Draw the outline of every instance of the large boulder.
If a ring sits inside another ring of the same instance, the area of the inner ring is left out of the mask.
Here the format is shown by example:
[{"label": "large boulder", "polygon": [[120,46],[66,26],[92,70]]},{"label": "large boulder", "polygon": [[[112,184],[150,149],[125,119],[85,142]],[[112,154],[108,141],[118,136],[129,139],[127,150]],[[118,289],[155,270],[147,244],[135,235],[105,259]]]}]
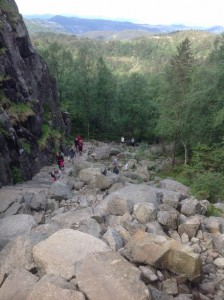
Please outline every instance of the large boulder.
[{"label": "large boulder", "polygon": [[3,187],[4,188],[0,189],[0,200],[1,198],[0,205],[0,215],[2,215],[8,208],[12,206],[14,202],[20,201],[21,197],[22,199],[21,191],[19,190],[14,190],[13,192],[10,190]]},{"label": "large boulder", "polygon": [[37,264],[46,274],[50,274],[59,275],[66,279],[70,279],[76,275],[75,264],[83,260],[87,255],[91,253],[109,251],[110,249],[104,242],[88,234],[70,229],[64,229],[57,232],[52,235],[47,239],[41,242],[34,246],[33,251],[33,255],[34,259]]},{"label": "large boulder", "polygon": [[111,252],[96,253],[86,256],[85,260],[81,264],[77,266],[77,273],[76,275],[79,288],[86,294],[88,299],[95,300],[112,300],[116,299],[123,300],[150,300],[151,297],[147,288],[144,283],[140,279],[140,272],[137,268],[130,264],[122,257],[118,254],[111,251]]},{"label": "large boulder", "polygon": [[72,288],[66,280],[61,277],[57,276],[49,275],[45,275],[36,283],[33,289],[29,294],[26,300],[62,300],[60,299],[67,300],[85,300],[85,298],[84,294],[79,291],[74,290],[75,288],[76,287]]},{"label": "large boulder", "polygon": [[78,228],[83,220],[89,219],[89,218],[93,216],[93,212],[91,208],[89,207],[78,210],[76,209],[75,208],[68,211],[69,212],[62,213],[53,217],[52,216],[52,221],[53,221],[60,225],[61,227],[66,228]]},{"label": "large boulder", "polygon": [[103,144],[101,145],[99,146],[101,147],[97,147],[93,150],[95,151],[91,154],[91,157],[95,159],[96,160],[102,160],[109,159],[111,150],[110,151],[110,146],[106,145],[107,144]]},{"label": "large boulder", "polygon": [[134,205],[134,210],[133,210],[137,220],[138,220],[139,223],[146,224],[146,223],[151,221],[155,221],[156,217],[156,211],[155,207],[153,203],[139,203]]},{"label": "large boulder", "polygon": [[179,193],[186,197],[189,194],[190,188],[174,180],[170,179],[165,179],[161,181],[160,182],[160,188],[169,190],[178,192]]},{"label": "large boulder", "polygon": [[37,193],[32,193],[30,192],[26,193],[23,195],[23,199],[26,204],[26,209],[30,209],[32,211],[46,210],[47,204],[47,199],[45,190],[41,190]]},{"label": "large boulder", "polygon": [[137,263],[141,263],[148,264],[153,267],[160,269],[165,269],[169,270],[174,273],[181,274],[185,274],[188,278],[188,279],[196,282],[201,279],[202,263],[199,255],[194,253],[190,247],[183,245],[179,242],[173,239],[163,236],[156,235],[140,231],[139,230],[136,234],[131,237],[125,247],[128,257],[133,261]]},{"label": "large boulder", "polygon": [[24,214],[18,214],[20,215],[15,215],[7,217],[0,219],[0,248],[2,247],[11,240],[17,237],[17,236],[29,233],[33,228],[37,226],[37,224],[33,216]]},{"label": "large boulder", "polygon": [[106,197],[104,198],[103,202],[107,202],[107,214],[122,215],[128,212],[132,212],[133,210],[134,205],[138,203],[153,203],[156,209],[161,204],[160,199],[159,189],[158,189],[142,184],[138,185],[130,184],[112,193]]},{"label": "large boulder", "polygon": [[27,297],[32,290],[39,278],[26,270],[22,269],[14,269],[9,275],[4,282],[0,289],[0,299],[5,300],[22,300],[27,299]]},{"label": "large boulder", "polygon": [[86,184],[96,188],[103,189],[101,190],[107,189],[111,186],[111,182],[109,180],[105,175],[101,174],[101,169],[99,168],[86,168],[88,169],[84,169],[79,172],[79,177],[81,181],[82,181]]},{"label": "large boulder", "polygon": [[72,197],[71,192],[71,187],[61,182],[57,181],[52,184],[49,192],[49,196],[54,199],[58,201],[65,200],[66,200]]},{"label": "large boulder", "polygon": [[40,241],[44,239],[43,235],[39,233],[32,233],[34,234],[19,236],[11,241],[4,247],[0,253],[0,274],[9,274],[12,270],[17,268],[21,268],[25,269],[29,271],[35,268],[37,266],[36,265],[33,259],[32,250],[35,244],[39,243]]}]

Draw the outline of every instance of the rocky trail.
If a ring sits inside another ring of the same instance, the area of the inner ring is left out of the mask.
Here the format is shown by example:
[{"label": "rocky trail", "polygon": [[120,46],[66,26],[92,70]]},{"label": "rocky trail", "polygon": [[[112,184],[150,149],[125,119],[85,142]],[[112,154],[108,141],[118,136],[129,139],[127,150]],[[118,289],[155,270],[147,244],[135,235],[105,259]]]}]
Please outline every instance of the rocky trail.
[{"label": "rocky trail", "polygon": [[[162,170],[170,161],[154,153],[159,150],[152,147],[141,149],[112,144],[98,143],[85,143],[85,152],[72,163],[65,159],[65,168],[62,180],[53,182],[49,173],[55,165],[45,167],[29,181],[15,186],[7,186],[0,188],[0,300],[44,300],[48,299],[103,300],[182,300],[197,299],[206,300],[211,299],[220,300],[224,298],[224,219],[220,217],[207,217],[208,200],[198,200],[191,196],[187,187],[171,179],[162,179],[156,176],[157,170]],[[115,154],[118,160],[119,174],[114,174],[111,170],[111,159]],[[128,170],[121,170],[127,162]],[[150,159],[153,155],[158,158]]]}]

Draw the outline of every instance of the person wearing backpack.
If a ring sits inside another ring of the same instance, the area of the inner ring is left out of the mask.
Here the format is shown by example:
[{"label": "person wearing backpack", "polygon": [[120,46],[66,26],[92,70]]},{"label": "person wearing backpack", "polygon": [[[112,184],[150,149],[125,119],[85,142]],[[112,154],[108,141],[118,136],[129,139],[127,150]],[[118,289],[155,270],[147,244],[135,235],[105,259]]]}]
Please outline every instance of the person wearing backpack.
[{"label": "person wearing backpack", "polygon": [[74,142],[76,151],[79,151],[79,141],[81,140],[81,136],[78,134],[75,139]]},{"label": "person wearing backpack", "polygon": [[83,141],[80,137],[80,139],[78,143],[78,149],[80,156],[82,155],[83,147]]},{"label": "person wearing backpack", "polygon": [[54,169],[50,172],[49,173],[53,179],[54,182],[60,180],[62,177],[62,172],[58,169],[54,168],[56,169]]},{"label": "person wearing backpack", "polygon": [[117,157],[113,156],[112,161],[113,171],[112,172],[116,174],[120,173],[119,172],[118,165],[118,161]]},{"label": "person wearing backpack", "polygon": [[135,148],[135,141],[134,137],[132,137],[131,142],[132,147]]},{"label": "person wearing backpack", "polygon": [[69,160],[67,161],[72,161],[74,163],[75,158],[76,160],[76,153],[73,147],[71,147],[68,153],[67,159]]},{"label": "person wearing backpack", "polygon": [[62,152],[59,153],[58,151],[56,154],[56,161],[58,165],[59,169],[59,170],[63,170],[64,168],[64,153]]}]

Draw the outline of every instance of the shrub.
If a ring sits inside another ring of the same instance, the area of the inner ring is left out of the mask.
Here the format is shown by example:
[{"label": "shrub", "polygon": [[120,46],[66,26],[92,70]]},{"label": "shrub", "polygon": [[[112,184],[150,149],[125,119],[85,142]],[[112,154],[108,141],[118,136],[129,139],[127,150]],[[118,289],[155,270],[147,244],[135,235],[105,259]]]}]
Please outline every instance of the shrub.
[{"label": "shrub", "polygon": [[62,137],[62,135],[59,131],[52,129],[53,128],[46,124],[45,123],[42,127],[42,135],[40,139],[38,140],[38,144],[40,148],[41,149],[45,149],[47,144],[47,142],[49,139],[53,140],[56,145],[61,143],[59,143],[59,142]]},{"label": "shrub", "polygon": [[178,167],[177,166],[174,170],[174,179],[180,182],[185,185],[190,186],[192,183],[197,173],[197,170],[194,168],[186,164],[183,165]]},{"label": "shrub", "polygon": [[216,208],[214,205],[210,203],[208,207],[208,209],[206,213],[207,218],[208,217],[213,216],[218,217],[222,217],[224,213],[220,208]]},{"label": "shrub", "polygon": [[11,172],[12,172],[13,184],[19,183],[23,182],[23,177],[22,173],[20,169],[14,166],[13,165]]},{"label": "shrub", "polygon": [[31,148],[30,144],[25,141],[27,140],[21,139],[20,140],[21,144],[23,149],[24,149],[26,153],[30,154],[31,150]]},{"label": "shrub", "polygon": [[21,19],[21,15],[18,13],[16,5],[11,1],[10,2],[6,0],[0,0],[0,4],[1,10],[2,10],[5,15],[6,13],[6,15],[10,22],[12,26],[13,28],[17,22]]},{"label": "shrub", "polygon": [[19,123],[24,122],[28,119],[28,117],[32,116],[35,114],[32,109],[30,105],[31,104],[23,103],[18,104],[12,103],[8,111],[8,115],[9,114],[11,118],[13,118],[15,123]]},{"label": "shrub", "polygon": [[215,172],[207,172],[203,174],[197,174],[191,187],[191,190],[194,195],[199,199],[205,199],[205,198],[213,202],[217,200],[224,200],[224,177],[221,173]]},{"label": "shrub", "polygon": [[198,144],[195,148],[193,152],[192,163],[194,167],[195,168],[202,171],[204,170],[207,171],[224,172],[224,142],[221,142],[221,143],[210,146]]}]

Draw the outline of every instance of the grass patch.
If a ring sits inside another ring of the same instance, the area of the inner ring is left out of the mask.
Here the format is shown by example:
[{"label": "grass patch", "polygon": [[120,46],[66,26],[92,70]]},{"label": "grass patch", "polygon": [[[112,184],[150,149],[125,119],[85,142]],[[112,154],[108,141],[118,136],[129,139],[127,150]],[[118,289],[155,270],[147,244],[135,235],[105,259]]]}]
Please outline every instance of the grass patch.
[{"label": "grass patch", "polygon": [[9,110],[8,108],[8,113],[13,123],[16,124],[25,122],[28,118],[28,117],[36,115],[32,109],[30,104],[21,103],[19,104],[11,103]]},{"label": "grass patch", "polygon": [[42,135],[40,139],[38,141],[39,148],[43,150],[44,149],[45,149],[48,142],[48,140],[53,140],[56,145],[58,144],[62,137],[62,134],[58,131],[49,126],[50,125],[44,124],[42,127]]},{"label": "grass patch", "polygon": [[224,177],[221,173],[215,172],[208,172],[201,174],[197,174],[191,186],[191,192],[195,195],[197,199],[206,199],[210,201],[211,202],[223,201],[224,199]]},{"label": "grass patch", "polygon": [[11,170],[13,182],[13,184],[22,183],[23,181],[23,177],[22,173],[20,169],[14,166],[13,166]]},{"label": "grass patch", "polygon": [[12,2],[10,2],[6,0],[0,0],[0,7],[2,11],[7,17],[10,23],[14,30],[14,27],[19,20],[21,19],[21,15],[18,13],[17,6]]},{"label": "grass patch", "polygon": [[31,150],[31,147],[29,143],[27,143],[25,139],[20,139],[20,144],[21,142],[22,147],[26,153],[30,154]]},{"label": "grass patch", "polygon": [[210,203],[208,207],[208,209],[206,213],[207,218],[208,217],[212,216],[219,217],[223,217],[224,213],[222,209],[218,208],[217,208],[212,204]]}]

